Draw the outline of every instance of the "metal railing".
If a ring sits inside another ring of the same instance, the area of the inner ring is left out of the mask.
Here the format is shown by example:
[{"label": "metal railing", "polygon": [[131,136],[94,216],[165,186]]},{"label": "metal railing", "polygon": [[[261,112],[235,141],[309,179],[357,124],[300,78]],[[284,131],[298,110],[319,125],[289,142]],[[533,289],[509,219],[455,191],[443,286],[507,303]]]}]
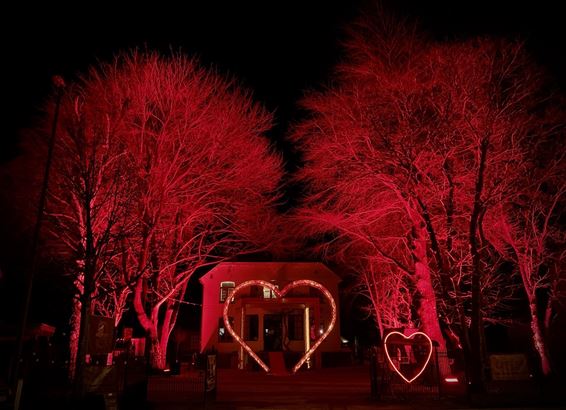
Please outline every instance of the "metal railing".
[{"label": "metal railing", "polygon": [[[447,351],[438,349],[434,347],[431,355],[430,360],[420,375],[409,382],[401,377],[388,361],[382,347],[373,347],[370,351],[370,382],[372,396],[376,398],[406,398],[416,396],[426,396],[434,398],[438,398],[450,391],[446,380],[456,380],[461,385],[466,382],[462,379],[461,373],[455,367],[455,360],[451,357]],[[421,365],[407,363],[401,365],[400,371],[406,371],[414,375],[416,372],[414,368]],[[458,374],[459,378],[451,378],[446,376]]]}]

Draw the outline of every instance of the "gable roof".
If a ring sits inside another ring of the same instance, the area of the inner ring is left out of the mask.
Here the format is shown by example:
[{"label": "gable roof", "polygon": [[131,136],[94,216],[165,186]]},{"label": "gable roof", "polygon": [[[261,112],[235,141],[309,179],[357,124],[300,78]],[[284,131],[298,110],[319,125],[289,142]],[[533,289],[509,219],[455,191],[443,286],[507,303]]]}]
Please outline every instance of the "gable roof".
[{"label": "gable roof", "polygon": [[319,262],[221,262],[198,280],[203,284],[215,277],[225,279],[231,279],[250,280],[254,279],[277,280],[286,281],[290,280],[307,279],[316,280],[322,282],[340,282],[341,278],[324,264]]}]

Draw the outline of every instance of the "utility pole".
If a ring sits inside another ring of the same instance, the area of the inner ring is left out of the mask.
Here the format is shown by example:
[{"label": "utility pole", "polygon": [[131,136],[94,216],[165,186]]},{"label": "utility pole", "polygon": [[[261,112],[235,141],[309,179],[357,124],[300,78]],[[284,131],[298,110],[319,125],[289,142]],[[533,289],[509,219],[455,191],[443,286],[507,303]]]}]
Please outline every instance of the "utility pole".
[{"label": "utility pole", "polygon": [[52,83],[55,90],[56,100],[50,137],[48,143],[48,148],[39,200],[32,240],[30,252],[30,257],[31,263],[25,274],[24,302],[16,341],[16,350],[11,367],[10,381],[14,395],[14,409],[19,410],[24,378],[21,372],[21,367],[23,363],[23,352],[25,333],[27,325],[30,308],[34,277],[36,273],[38,261],[37,252],[45,208],[49,177],[55,141],[61,99],[65,88],[65,83],[62,77],[58,76],[52,76]]}]

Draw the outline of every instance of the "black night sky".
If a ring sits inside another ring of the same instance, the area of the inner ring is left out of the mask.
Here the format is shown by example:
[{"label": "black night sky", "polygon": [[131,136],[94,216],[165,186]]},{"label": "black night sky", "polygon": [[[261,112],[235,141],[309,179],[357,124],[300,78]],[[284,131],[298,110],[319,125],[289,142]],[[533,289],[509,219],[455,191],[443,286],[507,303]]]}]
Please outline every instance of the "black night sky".
[{"label": "black night sky", "polygon": [[[3,131],[0,142],[0,162],[5,162],[17,155],[18,129],[30,125],[42,101],[48,96],[51,86],[50,78],[57,74],[69,80],[98,60],[109,60],[116,52],[137,47],[164,52],[181,49],[188,54],[199,57],[202,63],[234,76],[254,92],[255,99],[276,113],[276,126],[271,135],[282,150],[289,153],[282,139],[287,127],[300,117],[295,104],[305,90],[326,83],[334,65],[340,60],[340,42],[344,26],[358,14],[367,2],[358,0],[345,0],[338,2],[319,0],[272,0],[260,2],[238,1],[227,2],[211,1],[205,5],[191,1],[143,3],[139,2],[126,6],[100,2],[76,2],[70,5],[19,5],[17,9],[4,10],[3,39],[4,99]],[[527,2],[482,0],[448,1],[399,0],[389,2],[391,10],[401,16],[419,20],[423,28],[438,39],[457,39],[480,35],[493,35],[525,39],[528,49],[539,63],[546,67],[559,88],[565,89],[566,73],[564,41],[566,29],[561,19],[560,2],[548,0]],[[1,225],[2,243],[10,243],[10,232]],[[0,262],[1,271],[10,272],[9,263],[3,258]],[[287,158],[292,170],[293,157],[289,154]]]},{"label": "black night sky", "polygon": [[[340,40],[343,28],[369,2],[358,0],[326,1],[320,0],[298,1],[271,1],[207,2],[166,2],[124,5],[100,2],[81,2],[70,5],[22,6],[3,14],[7,23],[3,24],[4,52],[4,103],[9,109],[5,114],[0,159],[5,160],[16,154],[17,129],[28,124],[36,109],[49,92],[51,75],[58,74],[69,79],[100,59],[107,60],[118,51],[138,47],[166,52],[180,49],[199,58],[207,66],[215,66],[222,72],[232,74],[254,92],[256,99],[275,112],[277,124],[273,134],[278,141],[290,122],[296,119],[295,103],[305,90],[325,83],[333,66],[340,58]],[[564,29],[558,2],[549,0],[520,2],[507,0],[493,1],[400,0],[387,2],[396,14],[420,21],[424,29],[440,40],[482,35],[492,35],[524,38],[530,51],[541,64],[545,65],[563,88],[565,84]]]}]

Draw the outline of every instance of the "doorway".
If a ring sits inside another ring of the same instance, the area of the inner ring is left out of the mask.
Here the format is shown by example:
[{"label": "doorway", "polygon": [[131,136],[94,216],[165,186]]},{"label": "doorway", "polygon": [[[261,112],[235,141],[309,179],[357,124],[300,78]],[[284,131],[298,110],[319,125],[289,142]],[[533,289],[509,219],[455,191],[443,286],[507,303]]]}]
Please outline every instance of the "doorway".
[{"label": "doorway", "polygon": [[282,314],[270,314],[268,315],[264,315],[264,329],[263,333],[264,337],[264,351],[282,351]]}]

